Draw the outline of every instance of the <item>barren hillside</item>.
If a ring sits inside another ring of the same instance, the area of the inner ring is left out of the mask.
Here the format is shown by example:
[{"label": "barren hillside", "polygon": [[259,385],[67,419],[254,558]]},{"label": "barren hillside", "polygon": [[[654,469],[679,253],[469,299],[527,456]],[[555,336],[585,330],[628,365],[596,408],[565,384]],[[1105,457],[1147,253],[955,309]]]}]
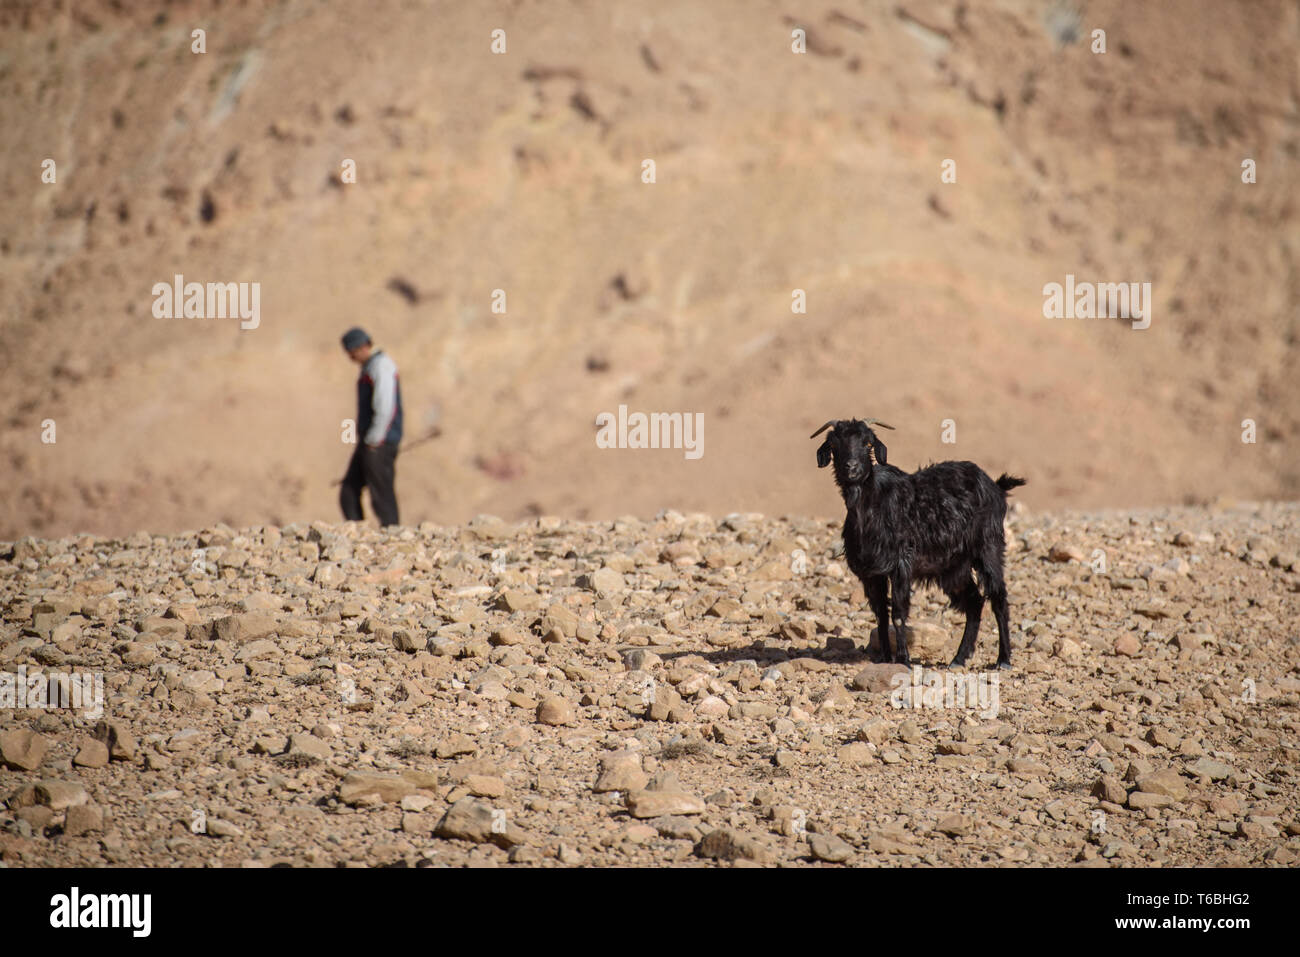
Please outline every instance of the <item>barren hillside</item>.
[{"label": "barren hillside", "polygon": [[[0,411],[0,536],[128,533],[338,519],[331,483],[345,468],[339,421],[353,414],[353,369],[337,346],[343,328],[362,323],[399,362],[411,438],[438,423],[444,437],[397,459],[404,522],[460,523],[475,515],[651,516],[663,508],[829,516],[839,506],[805,436],[827,418],[871,414],[895,424],[890,460],[906,467],[951,457],[1027,474],[1030,507],[1119,507],[1297,496],[1297,383],[1300,7],[1295,3],[810,2],[516,3],[9,3],[0,4]],[[704,454],[597,449],[593,420],[618,408],[704,414]],[[1108,319],[1045,319],[1043,286],[1067,280],[1152,283],[1150,328]],[[261,321],[154,318],[152,287],[180,273],[187,281],[260,283]],[[1242,420],[1256,421],[1258,442],[1242,444]],[[791,52],[794,28],[806,29],[807,53]],[[191,53],[192,30],[206,30],[206,53]],[[794,289],[806,292],[807,313],[791,313]],[[1242,183],[1244,159],[1257,163],[1257,183]],[[506,31],[506,53],[491,52],[494,29]],[[655,160],[656,182],[642,183],[643,160]],[[956,183],[941,182],[943,161],[955,161]],[[1092,30],[1101,28],[1108,50],[1092,53]],[[41,182],[44,160],[55,160],[56,182]],[[343,161],[355,161],[356,183],[342,182]]]}]

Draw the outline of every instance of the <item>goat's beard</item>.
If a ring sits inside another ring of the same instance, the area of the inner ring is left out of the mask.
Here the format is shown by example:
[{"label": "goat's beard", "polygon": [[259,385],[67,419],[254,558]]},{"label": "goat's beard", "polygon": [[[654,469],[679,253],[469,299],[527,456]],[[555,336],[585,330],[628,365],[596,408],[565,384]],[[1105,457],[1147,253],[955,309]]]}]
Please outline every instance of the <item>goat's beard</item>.
[{"label": "goat's beard", "polygon": [[846,505],[848,522],[851,523],[856,538],[861,542],[863,522],[864,500],[863,489],[861,483],[850,483],[842,486],[841,491]]},{"label": "goat's beard", "polygon": [[856,509],[863,501],[865,484],[871,480],[871,468],[866,469],[864,474],[857,478],[850,478],[847,467],[841,468],[837,467],[835,476],[836,482],[847,507],[851,510]]}]

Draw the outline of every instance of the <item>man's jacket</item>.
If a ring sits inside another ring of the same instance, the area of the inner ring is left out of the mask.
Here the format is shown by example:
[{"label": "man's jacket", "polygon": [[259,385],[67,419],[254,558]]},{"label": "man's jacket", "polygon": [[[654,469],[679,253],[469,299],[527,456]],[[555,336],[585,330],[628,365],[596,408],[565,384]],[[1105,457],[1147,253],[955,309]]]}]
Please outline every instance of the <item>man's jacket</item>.
[{"label": "man's jacket", "polygon": [[400,442],[402,434],[403,412],[396,363],[381,350],[374,352],[362,367],[357,386],[358,398],[358,427],[366,444],[375,445],[384,442],[396,445]]}]

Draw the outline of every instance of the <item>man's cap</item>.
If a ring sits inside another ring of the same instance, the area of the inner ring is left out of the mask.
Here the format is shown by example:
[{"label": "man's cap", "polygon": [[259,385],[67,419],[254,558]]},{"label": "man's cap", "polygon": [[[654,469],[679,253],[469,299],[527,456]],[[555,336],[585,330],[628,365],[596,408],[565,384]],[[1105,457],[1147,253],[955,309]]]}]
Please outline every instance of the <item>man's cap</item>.
[{"label": "man's cap", "polygon": [[342,344],[344,349],[350,351],[372,342],[366,331],[359,327],[353,327],[346,332],[342,337]]}]

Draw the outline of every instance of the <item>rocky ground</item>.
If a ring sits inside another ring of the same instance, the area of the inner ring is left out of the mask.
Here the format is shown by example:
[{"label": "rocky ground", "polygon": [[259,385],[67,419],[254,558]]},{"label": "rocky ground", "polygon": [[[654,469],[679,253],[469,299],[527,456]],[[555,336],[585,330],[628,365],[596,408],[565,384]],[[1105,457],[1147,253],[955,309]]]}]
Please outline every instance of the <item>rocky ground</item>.
[{"label": "rocky ground", "polygon": [[[5,865],[312,866],[772,864],[791,865],[1294,865],[1300,858],[1296,736],[1300,703],[1300,505],[1245,505],[1118,514],[1012,514],[1008,521],[1015,669],[996,673],[992,617],[986,617],[971,678],[985,695],[976,702],[921,696],[918,708],[898,707],[897,666],[872,663],[865,650],[873,622],[840,555],[836,521],[675,514],[597,524],[543,518],[514,526],[486,516],[462,526],[381,531],[351,524],[204,530],[170,537],[27,539],[0,546],[0,675],[102,673],[104,710],[0,708],[0,861]],[[929,590],[915,595],[915,659],[938,666],[954,653],[962,622]]]}]

